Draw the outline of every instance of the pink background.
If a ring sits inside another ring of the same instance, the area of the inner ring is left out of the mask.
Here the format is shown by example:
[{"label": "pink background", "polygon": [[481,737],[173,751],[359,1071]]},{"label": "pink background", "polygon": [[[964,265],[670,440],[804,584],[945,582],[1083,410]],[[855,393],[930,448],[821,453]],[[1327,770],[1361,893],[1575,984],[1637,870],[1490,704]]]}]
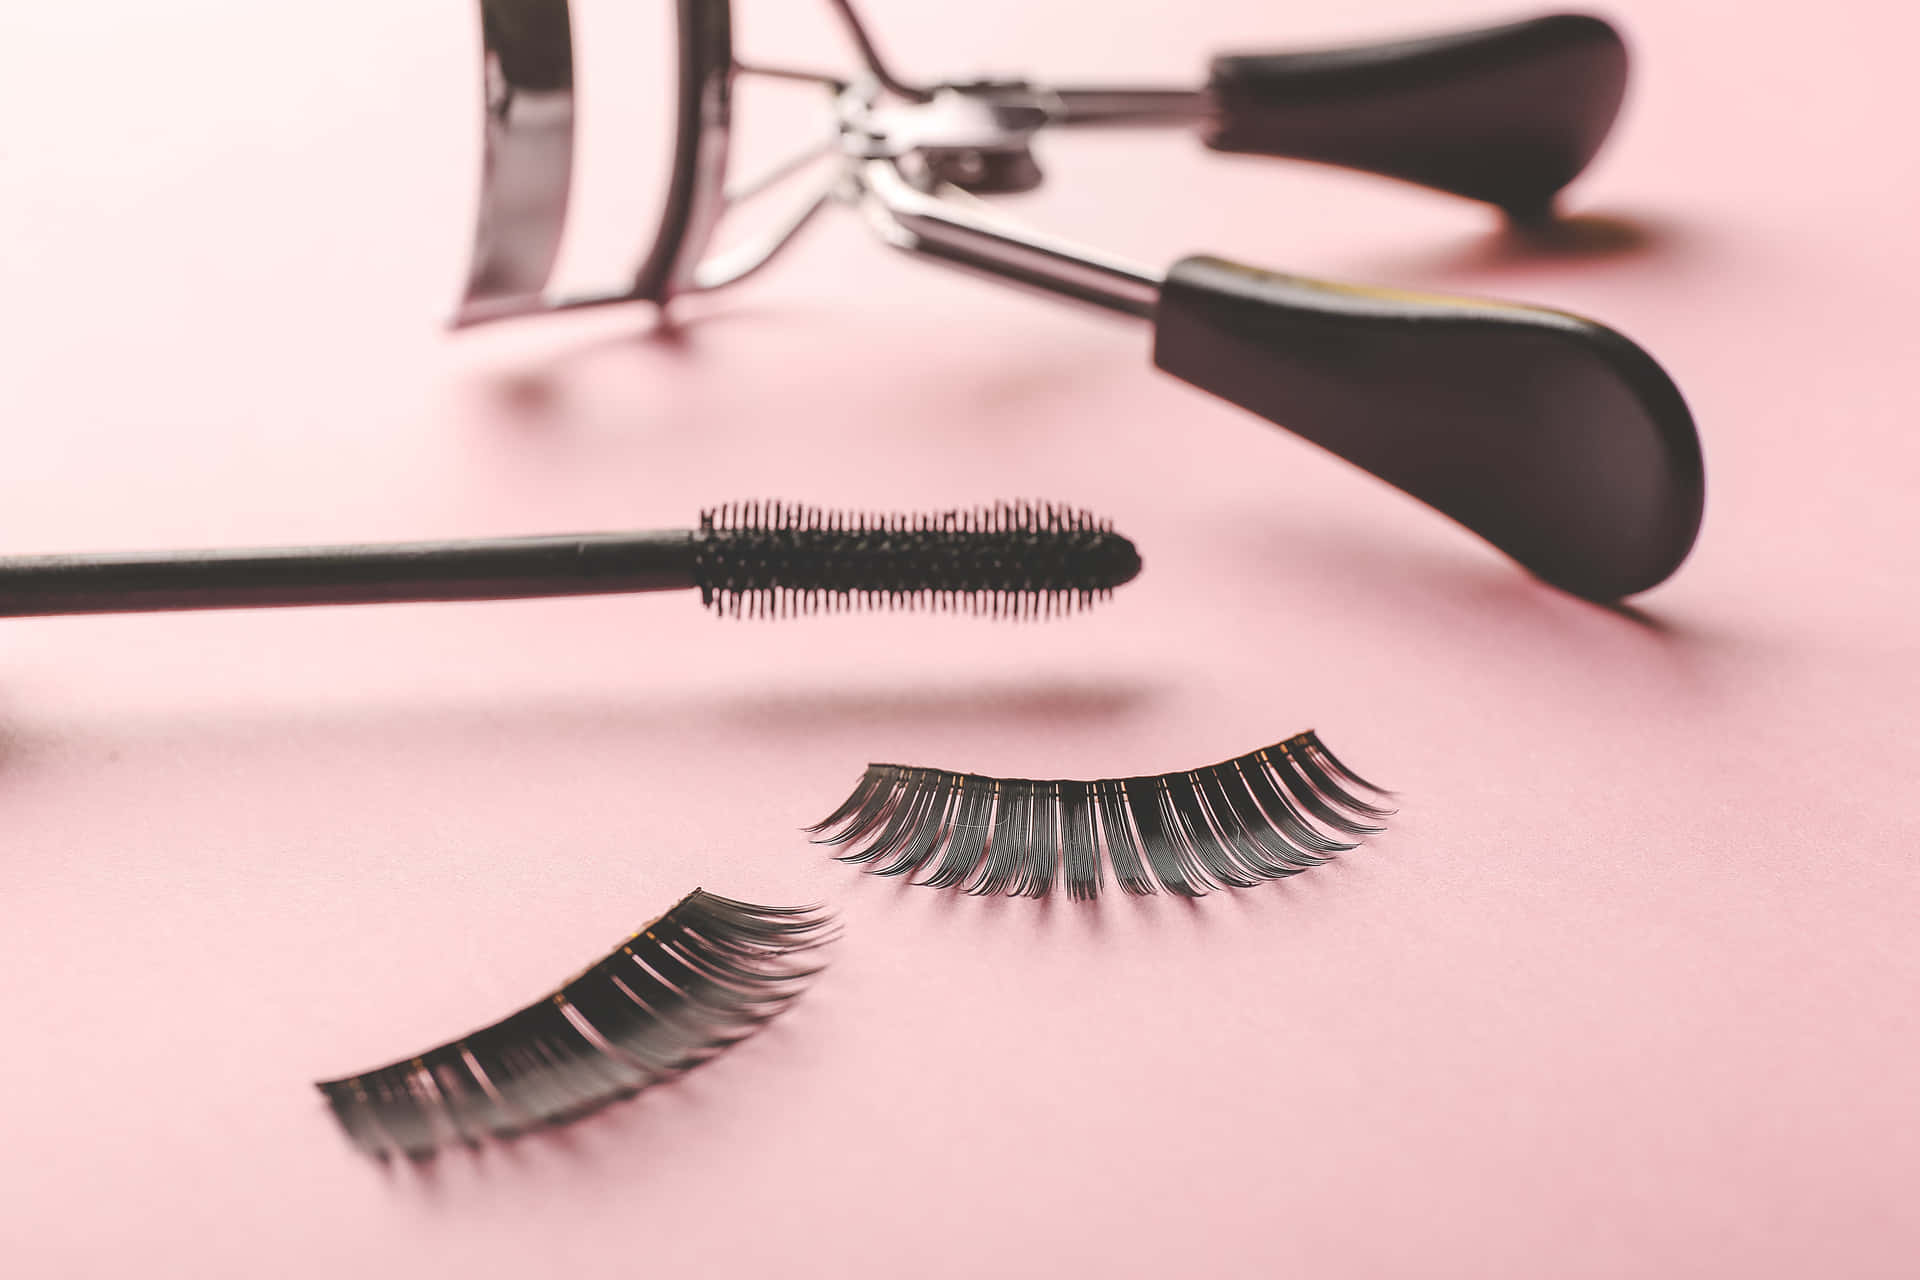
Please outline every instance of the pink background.
[{"label": "pink background", "polygon": [[[421,537],[687,524],[702,503],[762,495],[908,508],[1057,495],[1109,514],[1144,550],[1145,575],[1100,613],[1046,628],[906,616],[722,625],[686,596],[0,624],[0,1269],[12,1274],[847,1275],[1779,1276],[1912,1274],[1920,1232],[1916,1058],[1920,493],[1912,15],[1898,4],[1613,3],[1639,59],[1622,128],[1569,204],[1612,230],[1584,253],[1542,253],[1502,239],[1480,208],[1338,173],[1210,155],[1180,136],[1050,140],[1048,191],[1016,206],[1032,223],[1156,263],[1199,248],[1338,278],[1501,294],[1597,314],[1647,343],[1688,391],[1707,444],[1709,517],[1694,559],[1632,619],[1557,595],[1425,509],[1280,432],[1150,371],[1145,331],[993,289],[888,252],[842,211],[751,287],[690,307],[681,341],[653,339],[643,308],[451,337],[439,328],[460,278],[475,162],[469,4],[8,3],[0,27],[3,544],[10,551]],[[875,758],[1010,774],[1103,776],[1210,763],[1307,727],[1407,798],[1391,834],[1311,876],[1203,901],[982,902],[857,875],[800,839]],[[456,1035],[539,994],[695,885],[773,903],[827,899],[846,920],[831,972],[770,1032],[684,1080],[569,1129],[412,1171],[356,1157],[308,1086]],[[885,43],[908,72],[1189,79],[1217,48],[1310,43],[1508,17],[1493,3],[868,2]],[[782,4],[743,43],[836,57],[821,6]]]}]

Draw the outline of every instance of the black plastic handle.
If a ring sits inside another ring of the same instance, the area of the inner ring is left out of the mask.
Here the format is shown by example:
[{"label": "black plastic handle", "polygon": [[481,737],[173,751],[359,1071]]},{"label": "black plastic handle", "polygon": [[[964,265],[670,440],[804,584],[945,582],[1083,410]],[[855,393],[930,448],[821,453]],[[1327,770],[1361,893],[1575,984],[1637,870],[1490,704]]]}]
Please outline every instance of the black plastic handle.
[{"label": "black plastic handle", "polygon": [[1693,546],[1704,506],[1703,462],[1692,416],[1675,384],[1645,350],[1609,328],[1567,313],[1503,303],[1362,288],[1266,272],[1213,258],[1195,257],[1176,263],[1165,281],[1157,308],[1154,359],[1159,368],[1276,422],[1421,499],[1493,543],[1545,581],[1590,600],[1610,601],[1650,588],[1673,574]]},{"label": "black plastic handle", "polygon": [[1322,162],[1389,176],[1497,205],[1522,218],[1548,210],[1555,194],[1581,172],[1605,139],[1622,103],[1628,76],[1628,54],[1618,31],[1598,17],[1558,14],[1501,26],[1397,42],[1297,53],[1219,56],[1212,62],[1210,84],[1219,116],[1207,144],[1217,149]]}]

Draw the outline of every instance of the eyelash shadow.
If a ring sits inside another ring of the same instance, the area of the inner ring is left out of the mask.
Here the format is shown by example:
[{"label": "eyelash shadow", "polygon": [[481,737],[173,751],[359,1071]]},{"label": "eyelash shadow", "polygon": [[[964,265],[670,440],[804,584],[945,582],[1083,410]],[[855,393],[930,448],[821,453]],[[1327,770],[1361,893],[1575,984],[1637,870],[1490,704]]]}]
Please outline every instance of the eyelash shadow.
[{"label": "eyelash shadow", "polygon": [[856,846],[838,858],[884,876],[926,875],[914,883],[943,889],[962,885],[970,894],[1045,897],[1061,879],[1071,899],[1094,900],[1104,886],[1108,862],[1115,881],[1129,894],[1171,893],[1193,898],[1220,887],[1242,888],[1297,874],[1359,844],[1359,838],[1385,830],[1375,823],[1396,811],[1373,804],[1356,792],[1390,797],[1392,793],[1360,777],[1336,758],[1311,730],[1207,768],[1159,775],[1094,781],[1002,779],[894,764],[871,764],[850,798],[828,818],[807,829],[822,844]]},{"label": "eyelash shadow", "polygon": [[544,1125],[569,1122],[694,1066],[746,1037],[789,1005],[821,967],[793,967],[789,957],[832,940],[832,918],[822,907],[777,908],[735,901],[696,889],[655,921],[549,996],[460,1039],[363,1074],[316,1084],[349,1137],[364,1153],[382,1160],[397,1152],[419,1161],[458,1141],[476,1147],[484,1134],[501,1140]]}]

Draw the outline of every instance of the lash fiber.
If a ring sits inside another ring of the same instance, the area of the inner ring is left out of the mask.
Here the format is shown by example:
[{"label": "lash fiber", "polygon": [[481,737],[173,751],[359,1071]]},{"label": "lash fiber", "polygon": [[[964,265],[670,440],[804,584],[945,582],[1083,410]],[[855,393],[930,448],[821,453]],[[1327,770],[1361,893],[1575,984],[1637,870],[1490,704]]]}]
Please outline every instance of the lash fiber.
[{"label": "lash fiber", "polygon": [[956,775],[941,773],[924,792],[927,800],[921,823],[892,862],[873,868],[874,873],[885,876],[913,875],[921,869],[950,830],[958,792]]},{"label": "lash fiber", "polygon": [[1062,870],[1070,898],[1077,901],[1091,900],[1097,897],[1104,881],[1096,834],[1096,818],[1089,784],[1069,781],[1058,783],[1061,811],[1060,825],[1062,852]]},{"label": "lash fiber", "polygon": [[[1300,735],[1307,748],[1329,771],[1353,787],[1390,799],[1395,793],[1369,781],[1354,772],[1327,749],[1313,730]],[[1375,809],[1352,802],[1354,807],[1386,817],[1392,813],[1393,809]]]},{"label": "lash fiber", "polygon": [[829,818],[807,829],[821,843],[846,847],[837,857],[878,874],[917,877],[917,884],[983,895],[1046,897],[1059,885],[1073,901],[1093,900],[1103,890],[1108,871],[1123,892],[1139,895],[1163,892],[1188,897],[1290,877],[1357,846],[1357,839],[1385,830],[1375,822],[1395,812],[1358,793],[1391,796],[1349,769],[1311,731],[1207,768],[1159,775],[1090,781],[1009,779],[890,764],[871,765],[850,797]]},{"label": "lash fiber", "polygon": [[1121,781],[1101,781],[1093,784],[1098,798],[1102,830],[1106,837],[1116,880],[1125,891],[1138,895],[1150,894],[1156,891],[1154,882],[1149,875],[1127,801],[1125,783]]},{"label": "lash fiber", "polygon": [[456,1141],[469,1146],[576,1119],[690,1068],[744,1038],[795,1001],[820,967],[795,964],[794,957],[832,940],[832,919],[821,907],[767,908],[695,890],[655,921],[552,994],[468,1035],[376,1070],[316,1085],[349,1138],[364,1153],[383,1160],[396,1153],[421,1161]]},{"label": "lash fiber", "polygon": [[[1304,753],[1297,754],[1289,749],[1287,744],[1280,744],[1277,760],[1271,750],[1262,754],[1262,761],[1281,781],[1298,806],[1321,824],[1346,835],[1359,836],[1379,833],[1383,828],[1356,819],[1335,809],[1319,789],[1303,765]],[[1337,796],[1343,794],[1336,785],[1332,792]]]}]

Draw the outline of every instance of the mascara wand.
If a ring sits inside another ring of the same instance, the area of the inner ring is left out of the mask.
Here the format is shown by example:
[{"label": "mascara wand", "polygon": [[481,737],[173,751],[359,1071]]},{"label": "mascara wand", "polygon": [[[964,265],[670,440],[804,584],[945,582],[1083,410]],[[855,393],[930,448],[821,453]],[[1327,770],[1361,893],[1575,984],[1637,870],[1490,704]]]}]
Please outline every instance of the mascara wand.
[{"label": "mascara wand", "polygon": [[436,601],[468,601],[698,589],[704,603],[726,617],[779,617],[867,608],[925,609],[1009,618],[1058,617],[1103,598],[1138,574],[1141,561],[1132,543],[1088,512],[1048,503],[1018,502],[921,515],[834,512],[789,503],[750,502],[703,511],[698,528],[388,544],[0,557],[0,616],[37,616]]}]

